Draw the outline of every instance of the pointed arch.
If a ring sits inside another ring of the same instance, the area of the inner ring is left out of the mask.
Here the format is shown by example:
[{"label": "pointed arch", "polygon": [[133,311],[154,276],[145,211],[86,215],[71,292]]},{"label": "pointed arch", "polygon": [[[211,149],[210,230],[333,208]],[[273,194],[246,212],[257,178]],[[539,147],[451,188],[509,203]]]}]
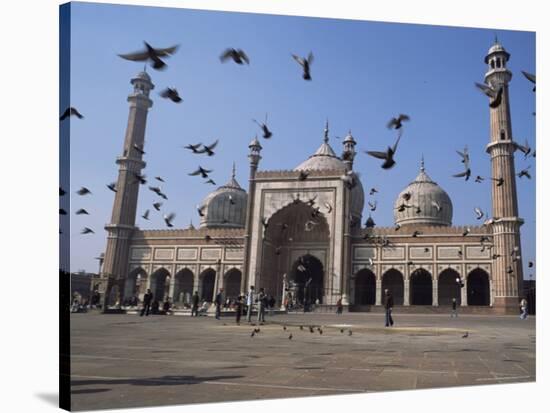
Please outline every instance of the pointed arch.
[{"label": "pointed arch", "polygon": [[368,268],[363,268],[355,274],[355,305],[374,305],[376,300],[376,277],[374,273]]},{"label": "pointed arch", "polygon": [[174,279],[174,283],[173,302],[176,303],[189,304],[193,293],[194,283],[194,275],[192,271],[188,268],[184,268],[175,274]]},{"label": "pointed arch", "polygon": [[490,282],[488,273],[484,270],[480,268],[476,268],[468,274],[467,281],[467,300],[468,305],[477,306],[490,306]]},{"label": "pointed arch", "polygon": [[402,273],[396,269],[392,268],[383,274],[382,283],[382,297],[386,289],[392,293],[395,305],[403,305],[404,301],[404,278]]},{"label": "pointed arch", "polygon": [[457,304],[461,306],[461,291],[460,284],[456,280],[461,278],[459,273],[455,270],[450,268],[447,268],[440,273],[437,280],[438,284],[438,305],[451,305],[453,298],[456,299]]},{"label": "pointed arch", "polygon": [[433,297],[432,278],[431,274],[423,268],[417,268],[410,276],[410,305],[432,305],[433,301]]}]

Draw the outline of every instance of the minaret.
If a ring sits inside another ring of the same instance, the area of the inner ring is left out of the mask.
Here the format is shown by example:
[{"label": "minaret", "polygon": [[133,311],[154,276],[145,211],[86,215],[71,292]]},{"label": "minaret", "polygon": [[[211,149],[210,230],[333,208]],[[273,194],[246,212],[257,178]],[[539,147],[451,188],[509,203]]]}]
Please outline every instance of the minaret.
[{"label": "minaret", "polygon": [[249,285],[254,285],[254,281],[255,274],[250,274],[250,247],[253,213],[253,205],[255,194],[255,178],[259,163],[262,158],[260,154],[261,154],[262,147],[256,135],[249,145],[249,153],[248,157],[250,162],[249,179],[249,187],[247,201],[247,206],[245,226],[244,253],[243,267],[244,271],[243,281],[241,285],[241,294],[247,294]]},{"label": "minaret", "polygon": [[107,242],[102,273],[102,278],[107,279],[107,284],[103,299],[106,304],[114,304],[108,301],[111,289],[118,287],[118,298],[121,303],[124,298],[124,285],[128,270],[128,260],[130,239],[134,230],[139,188],[140,184],[136,177],[146,165],[142,158],[147,115],[153,103],[148,94],[154,87],[148,74],[144,71],[137,74],[131,81],[134,89],[127,99],[129,103],[129,115],[122,155],[115,160],[119,167],[119,171],[111,222],[104,227],[108,232]]},{"label": "minaret", "polygon": [[[346,308],[350,303],[350,287],[349,283],[352,273],[351,263],[352,259],[351,236],[351,221],[350,217],[351,213],[351,190],[344,185],[344,206],[342,209],[343,217],[342,215],[344,232],[343,237],[343,253],[342,286],[342,303]],[[351,172],[353,169],[353,163],[356,153],[355,148],[356,142],[352,135],[350,130],[344,139],[343,142],[344,149],[342,153],[342,159],[346,167],[346,172]],[[328,142],[328,120],[325,130],[326,138]]]},{"label": "minaret", "polygon": [[[508,84],[513,76],[506,66],[510,56],[496,38],[493,45],[489,50],[484,62],[488,65],[488,70],[485,76],[485,81],[493,90],[498,91],[502,88],[502,102],[495,108],[490,108],[490,143],[485,147],[491,158],[492,172],[492,211],[495,222],[492,227],[494,244],[493,253],[498,256],[493,262],[492,276],[493,280],[494,307],[498,312],[517,313],[518,302],[522,295],[523,275],[521,258],[520,230],[523,220],[518,217],[518,208],[514,159],[514,153],[516,149],[512,133]],[[498,185],[500,179],[502,184]]]}]

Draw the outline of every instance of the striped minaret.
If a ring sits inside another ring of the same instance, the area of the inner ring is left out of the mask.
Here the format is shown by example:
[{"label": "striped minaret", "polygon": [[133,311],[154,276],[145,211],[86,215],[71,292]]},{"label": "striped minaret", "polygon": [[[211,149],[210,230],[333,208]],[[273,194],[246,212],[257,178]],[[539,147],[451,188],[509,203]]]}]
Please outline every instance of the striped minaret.
[{"label": "striped minaret", "polygon": [[108,232],[107,243],[101,276],[106,282],[103,295],[104,309],[116,300],[122,303],[124,298],[124,286],[128,271],[128,260],[130,240],[135,227],[135,222],[140,182],[136,177],[146,165],[142,159],[144,144],[147,114],[153,103],[149,95],[154,86],[149,75],[144,71],[139,73],[130,81],[134,88],[127,99],[129,103],[129,112],[128,121],[122,154],[116,159],[119,169],[111,221],[105,228]]},{"label": "striped minaret", "polygon": [[522,295],[523,276],[521,255],[520,230],[523,220],[518,217],[518,209],[514,155],[516,148],[513,138],[510,113],[509,91],[508,86],[513,74],[506,67],[510,55],[496,39],[493,45],[489,50],[484,62],[488,65],[488,70],[485,76],[485,81],[496,93],[502,88],[501,101],[497,107],[490,107],[490,141],[486,149],[491,158],[492,172],[492,211],[495,222],[492,227],[494,239],[493,253],[497,256],[493,261],[492,280],[494,301],[493,306],[498,312],[517,313],[519,301]]}]

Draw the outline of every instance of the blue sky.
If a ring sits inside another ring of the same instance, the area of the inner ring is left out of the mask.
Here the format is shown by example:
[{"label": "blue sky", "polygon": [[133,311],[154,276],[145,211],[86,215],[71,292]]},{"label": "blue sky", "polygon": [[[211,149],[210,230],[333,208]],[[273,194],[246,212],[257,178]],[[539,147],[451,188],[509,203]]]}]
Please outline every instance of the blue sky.
[{"label": "blue sky", "polygon": [[[535,95],[519,70],[535,73],[535,34],[531,32],[463,28],[161,8],[73,3],[71,27],[71,103],[85,115],[84,120],[71,119],[71,270],[97,270],[96,256],[105,249],[106,233],[103,228],[110,218],[114,194],[104,186],[117,178],[115,158],[121,154],[128,113],[127,95],[131,92],[130,80],[144,65],[120,59],[117,54],[139,50],[145,40],[157,48],[180,44],[178,53],[166,60],[169,68],[162,72],[147,69],[156,87],[152,93],[153,107],[149,113],[145,145],[148,179],[160,174],[167,181],[162,186],[168,197],[163,211],[176,213],[175,227],[186,227],[190,221],[199,224],[195,206],[214,188],[187,174],[199,165],[214,169],[213,178],[220,185],[228,181],[233,161],[237,162],[237,180],[247,189],[247,145],[258,131],[251,118],[263,119],[267,111],[274,137],[264,142],[260,169],[292,169],[316,150],[322,141],[325,120],[329,118],[331,144],[338,154],[342,144],[335,136],[344,136],[350,128],[358,143],[357,150],[383,150],[396,136],[385,128],[389,118],[403,112],[411,116],[397,154],[397,167],[385,172],[378,161],[360,152],[354,162],[367,193],[371,186],[378,187],[378,209],[372,214],[378,226],[392,226],[394,198],[418,173],[420,159],[423,153],[428,174],[449,193],[454,205],[453,225],[475,225],[474,206],[491,211],[490,182],[479,184],[450,177],[461,170],[461,162],[454,150],[469,146],[474,174],[489,176],[491,163],[484,149],[489,140],[489,111],[487,99],[474,88],[474,82],[481,82],[486,69],[484,57],[496,34],[511,56],[508,66],[515,76],[509,86],[514,139],[535,145]],[[516,171],[530,165],[533,180],[518,179],[519,210],[526,223],[521,228],[524,265],[535,258],[535,160],[516,154]],[[219,56],[226,47],[243,48],[251,59],[250,67],[219,63]],[[217,155],[211,158],[193,155],[180,147],[188,143],[209,142],[220,138]],[[313,50],[312,82],[305,82],[291,53],[305,55]],[[178,105],[160,98],[157,93],[166,86],[176,87],[185,101]],[[138,216],[155,201],[157,196],[143,186],[139,197]],[[164,228],[161,214],[151,212],[151,221],[137,220],[141,228]],[[74,193],[81,185],[90,188],[94,195],[81,198]],[[97,234],[85,236],[78,234],[83,226],[92,227]],[[75,209],[86,208],[91,216],[74,216]],[[525,267],[525,277],[535,272]]]}]

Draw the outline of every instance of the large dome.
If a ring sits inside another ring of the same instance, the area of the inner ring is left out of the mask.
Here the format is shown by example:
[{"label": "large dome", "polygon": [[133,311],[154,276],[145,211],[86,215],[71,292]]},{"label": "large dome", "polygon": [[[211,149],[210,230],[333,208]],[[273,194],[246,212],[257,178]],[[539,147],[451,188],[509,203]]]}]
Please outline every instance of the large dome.
[{"label": "large dome", "polygon": [[[296,171],[317,171],[322,170],[341,171],[343,175],[346,170],[346,166],[342,159],[337,156],[329,143],[328,130],[328,122],[324,132],[324,138],[323,142],[316,152],[294,169]],[[361,217],[364,204],[364,192],[362,184],[358,176],[356,176],[357,183],[352,190],[351,195],[351,214],[359,218]],[[346,139],[352,138],[350,133]]]},{"label": "large dome", "polygon": [[429,225],[450,226],[452,222],[453,209],[451,200],[446,192],[426,174],[423,163],[420,172],[414,181],[409,184],[399,195],[394,204],[394,218],[396,224],[403,225],[424,224]]},{"label": "large dome", "polygon": [[241,188],[235,178],[235,169],[233,169],[232,176],[228,183],[218,188],[213,192],[207,195],[200,206],[203,214],[200,221],[200,228],[245,228],[247,201],[247,194],[245,190]]}]

